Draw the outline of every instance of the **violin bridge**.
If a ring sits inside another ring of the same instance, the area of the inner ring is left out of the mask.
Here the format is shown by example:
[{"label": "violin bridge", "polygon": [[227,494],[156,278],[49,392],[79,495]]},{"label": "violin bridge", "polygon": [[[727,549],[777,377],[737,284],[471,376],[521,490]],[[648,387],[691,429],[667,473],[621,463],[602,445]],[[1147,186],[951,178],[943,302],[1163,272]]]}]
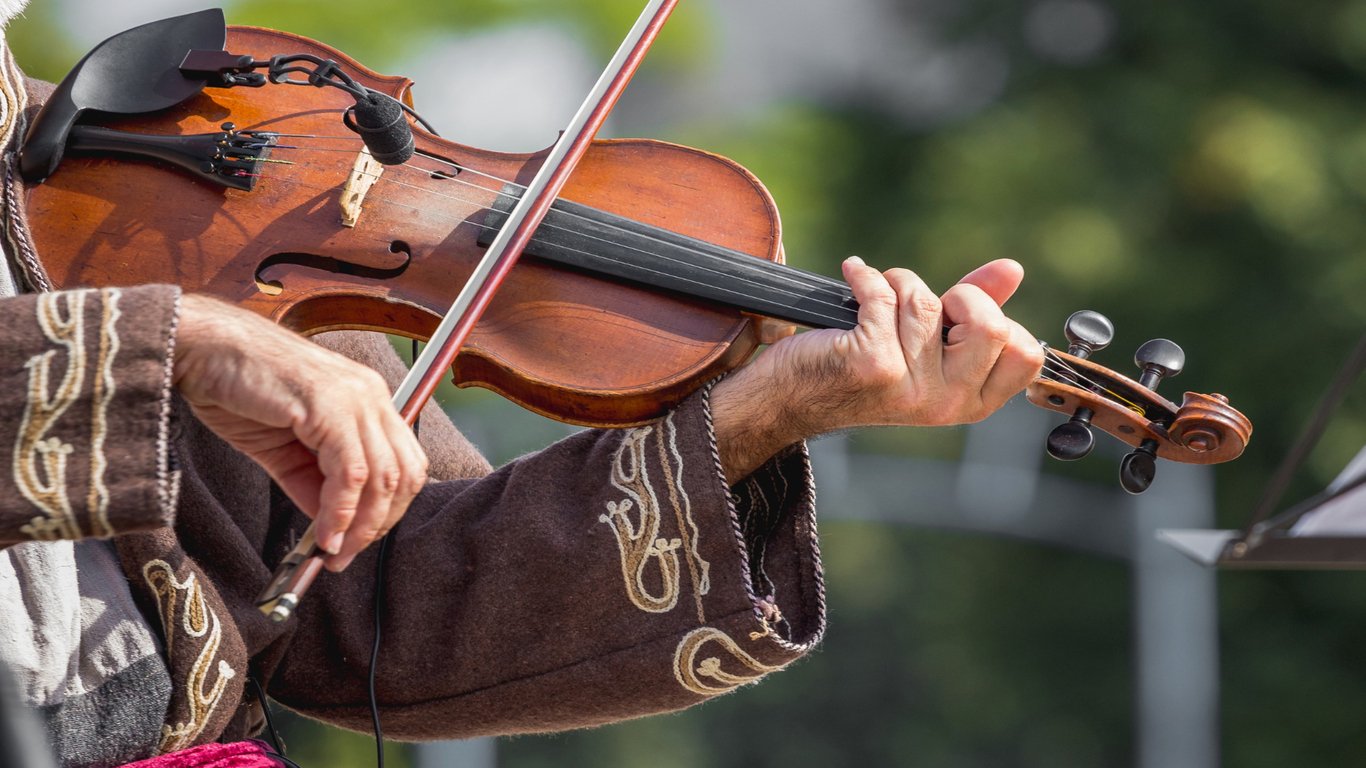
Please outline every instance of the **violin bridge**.
[{"label": "violin bridge", "polygon": [[384,169],[383,165],[373,158],[368,148],[363,147],[358,155],[348,178],[343,187],[339,200],[341,211],[341,224],[346,227],[355,227],[362,211],[362,204],[368,191],[378,180]]}]

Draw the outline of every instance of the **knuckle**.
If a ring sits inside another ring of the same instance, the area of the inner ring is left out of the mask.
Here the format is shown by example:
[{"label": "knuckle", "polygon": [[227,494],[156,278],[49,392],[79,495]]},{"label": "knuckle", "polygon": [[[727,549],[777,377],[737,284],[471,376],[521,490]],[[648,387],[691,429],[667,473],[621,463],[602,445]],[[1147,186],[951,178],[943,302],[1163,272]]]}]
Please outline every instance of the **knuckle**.
[{"label": "knuckle", "polygon": [[363,372],[360,380],[371,390],[380,390],[386,392],[388,391],[388,385],[384,378],[376,371],[367,367],[362,367]]},{"label": "knuckle", "polygon": [[332,511],[330,515],[332,522],[332,529],[335,531],[345,531],[349,529],[356,515],[356,509],[347,507],[345,508],[337,508]]},{"label": "knuckle", "polygon": [[412,496],[418,495],[426,485],[427,477],[426,470],[409,475],[405,488],[407,495]]},{"label": "knuckle", "polygon": [[387,467],[380,473],[378,477],[383,491],[388,494],[393,494],[399,489],[402,478],[402,472],[396,467]]},{"label": "knuckle", "polygon": [[884,308],[888,310],[895,310],[898,302],[896,293],[889,285],[883,284],[871,290],[864,303],[870,304]]},{"label": "knuckle", "polygon": [[921,315],[939,315],[942,311],[942,302],[939,297],[930,292],[917,291],[906,299],[907,308],[914,314]]},{"label": "knuckle", "polygon": [[357,489],[363,486],[369,478],[370,473],[368,465],[362,461],[352,461],[343,466],[339,476],[341,481],[346,488]]},{"label": "knuckle", "polygon": [[1009,343],[1013,336],[1011,325],[1003,316],[988,321],[983,324],[983,333],[989,341],[996,345],[1004,346]]}]

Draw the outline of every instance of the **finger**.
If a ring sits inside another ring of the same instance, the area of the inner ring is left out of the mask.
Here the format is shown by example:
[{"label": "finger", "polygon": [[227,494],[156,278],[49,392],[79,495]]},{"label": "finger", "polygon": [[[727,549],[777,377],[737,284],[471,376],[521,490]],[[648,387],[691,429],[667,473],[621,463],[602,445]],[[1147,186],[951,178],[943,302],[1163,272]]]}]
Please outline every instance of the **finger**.
[{"label": "finger", "polygon": [[999,306],[1003,306],[1011,297],[1022,282],[1024,273],[1023,267],[1016,261],[1009,259],[998,259],[979,267],[963,277],[958,283],[973,285],[982,290]]},{"label": "finger", "polygon": [[395,413],[385,419],[385,428],[396,456],[400,472],[400,482],[391,502],[388,515],[384,523],[383,532],[391,531],[406,512],[412,501],[426,484],[428,463],[426,454],[412,430]]},{"label": "finger", "polygon": [[1011,339],[1011,324],[992,297],[974,284],[960,283],[943,294],[944,317],[951,324],[945,356],[945,375],[948,380],[956,385],[968,387],[970,392],[979,392],[995,365],[1002,350]]},{"label": "finger", "polygon": [[354,518],[347,532],[339,556],[329,559],[328,567],[336,571],[344,569],[356,555],[371,543],[384,531],[394,497],[401,484],[401,472],[390,438],[375,414],[365,414],[359,428],[367,472],[366,479],[357,504]]},{"label": "finger", "polygon": [[318,467],[316,454],[300,443],[295,441],[258,457],[260,461],[274,481],[299,510],[310,518],[316,518],[320,504],[320,491],[325,479]]},{"label": "finger", "polygon": [[903,269],[893,269],[886,272],[886,277],[897,297],[897,332],[907,368],[915,375],[925,375],[939,370],[942,356],[942,330],[944,322],[944,308],[940,299],[916,273]]},{"label": "finger", "polygon": [[890,342],[894,337],[897,313],[897,295],[882,272],[867,266],[858,256],[851,256],[842,263],[843,273],[859,306],[858,315],[858,329],[876,340]]},{"label": "finger", "polygon": [[992,410],[997,409],[1035,380],[1041,372],[1045,354],[1042,345],[1022,326],[1012,321],[1010,340],[1001,351],[981,390],[982,402]]},{"label": "finger", "polygon": [[319,493],[319,512],[316,518],[317,538],[320,548],[334,555],[343,551],[346,545],[345,540],[353,524],[369,477],[369,468],[356,424],[347,419],[329,425],[334,432],[319,443],[317,462],[323,479]]}]

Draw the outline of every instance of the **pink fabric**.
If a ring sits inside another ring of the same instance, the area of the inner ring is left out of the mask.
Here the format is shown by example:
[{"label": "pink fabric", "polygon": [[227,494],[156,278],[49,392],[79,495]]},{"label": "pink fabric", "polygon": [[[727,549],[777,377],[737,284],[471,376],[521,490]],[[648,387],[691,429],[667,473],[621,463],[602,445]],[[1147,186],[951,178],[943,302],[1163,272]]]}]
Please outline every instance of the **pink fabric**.
[{"label": "pink fabric", "polygon": [[123,768],[280,768],[283,764],[268,751],[264,743],[257,741],[243,741],[226,744],[211,743],[128,764]]}]

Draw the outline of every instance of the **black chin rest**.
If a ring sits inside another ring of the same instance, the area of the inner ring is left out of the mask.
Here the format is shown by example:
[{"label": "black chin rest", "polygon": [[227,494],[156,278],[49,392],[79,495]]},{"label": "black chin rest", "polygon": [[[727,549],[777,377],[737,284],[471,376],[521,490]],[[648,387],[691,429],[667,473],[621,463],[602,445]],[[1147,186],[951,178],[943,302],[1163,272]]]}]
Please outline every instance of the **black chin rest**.
[{"label": "black chin rest", "polygon": [[226,41],[226,25],[222,9],[205,10],[145,24],[112,36],[90,51],[65,77],[34,120],[20,152],[20,170],[27,180],[37,183],[47,178],[60,163],[70,129],[86,109],[115,114],[142,114],[171,107],[199,93],[206,85],[207,77],[187,77],[179,67],[190,50],[222,49]]}]

